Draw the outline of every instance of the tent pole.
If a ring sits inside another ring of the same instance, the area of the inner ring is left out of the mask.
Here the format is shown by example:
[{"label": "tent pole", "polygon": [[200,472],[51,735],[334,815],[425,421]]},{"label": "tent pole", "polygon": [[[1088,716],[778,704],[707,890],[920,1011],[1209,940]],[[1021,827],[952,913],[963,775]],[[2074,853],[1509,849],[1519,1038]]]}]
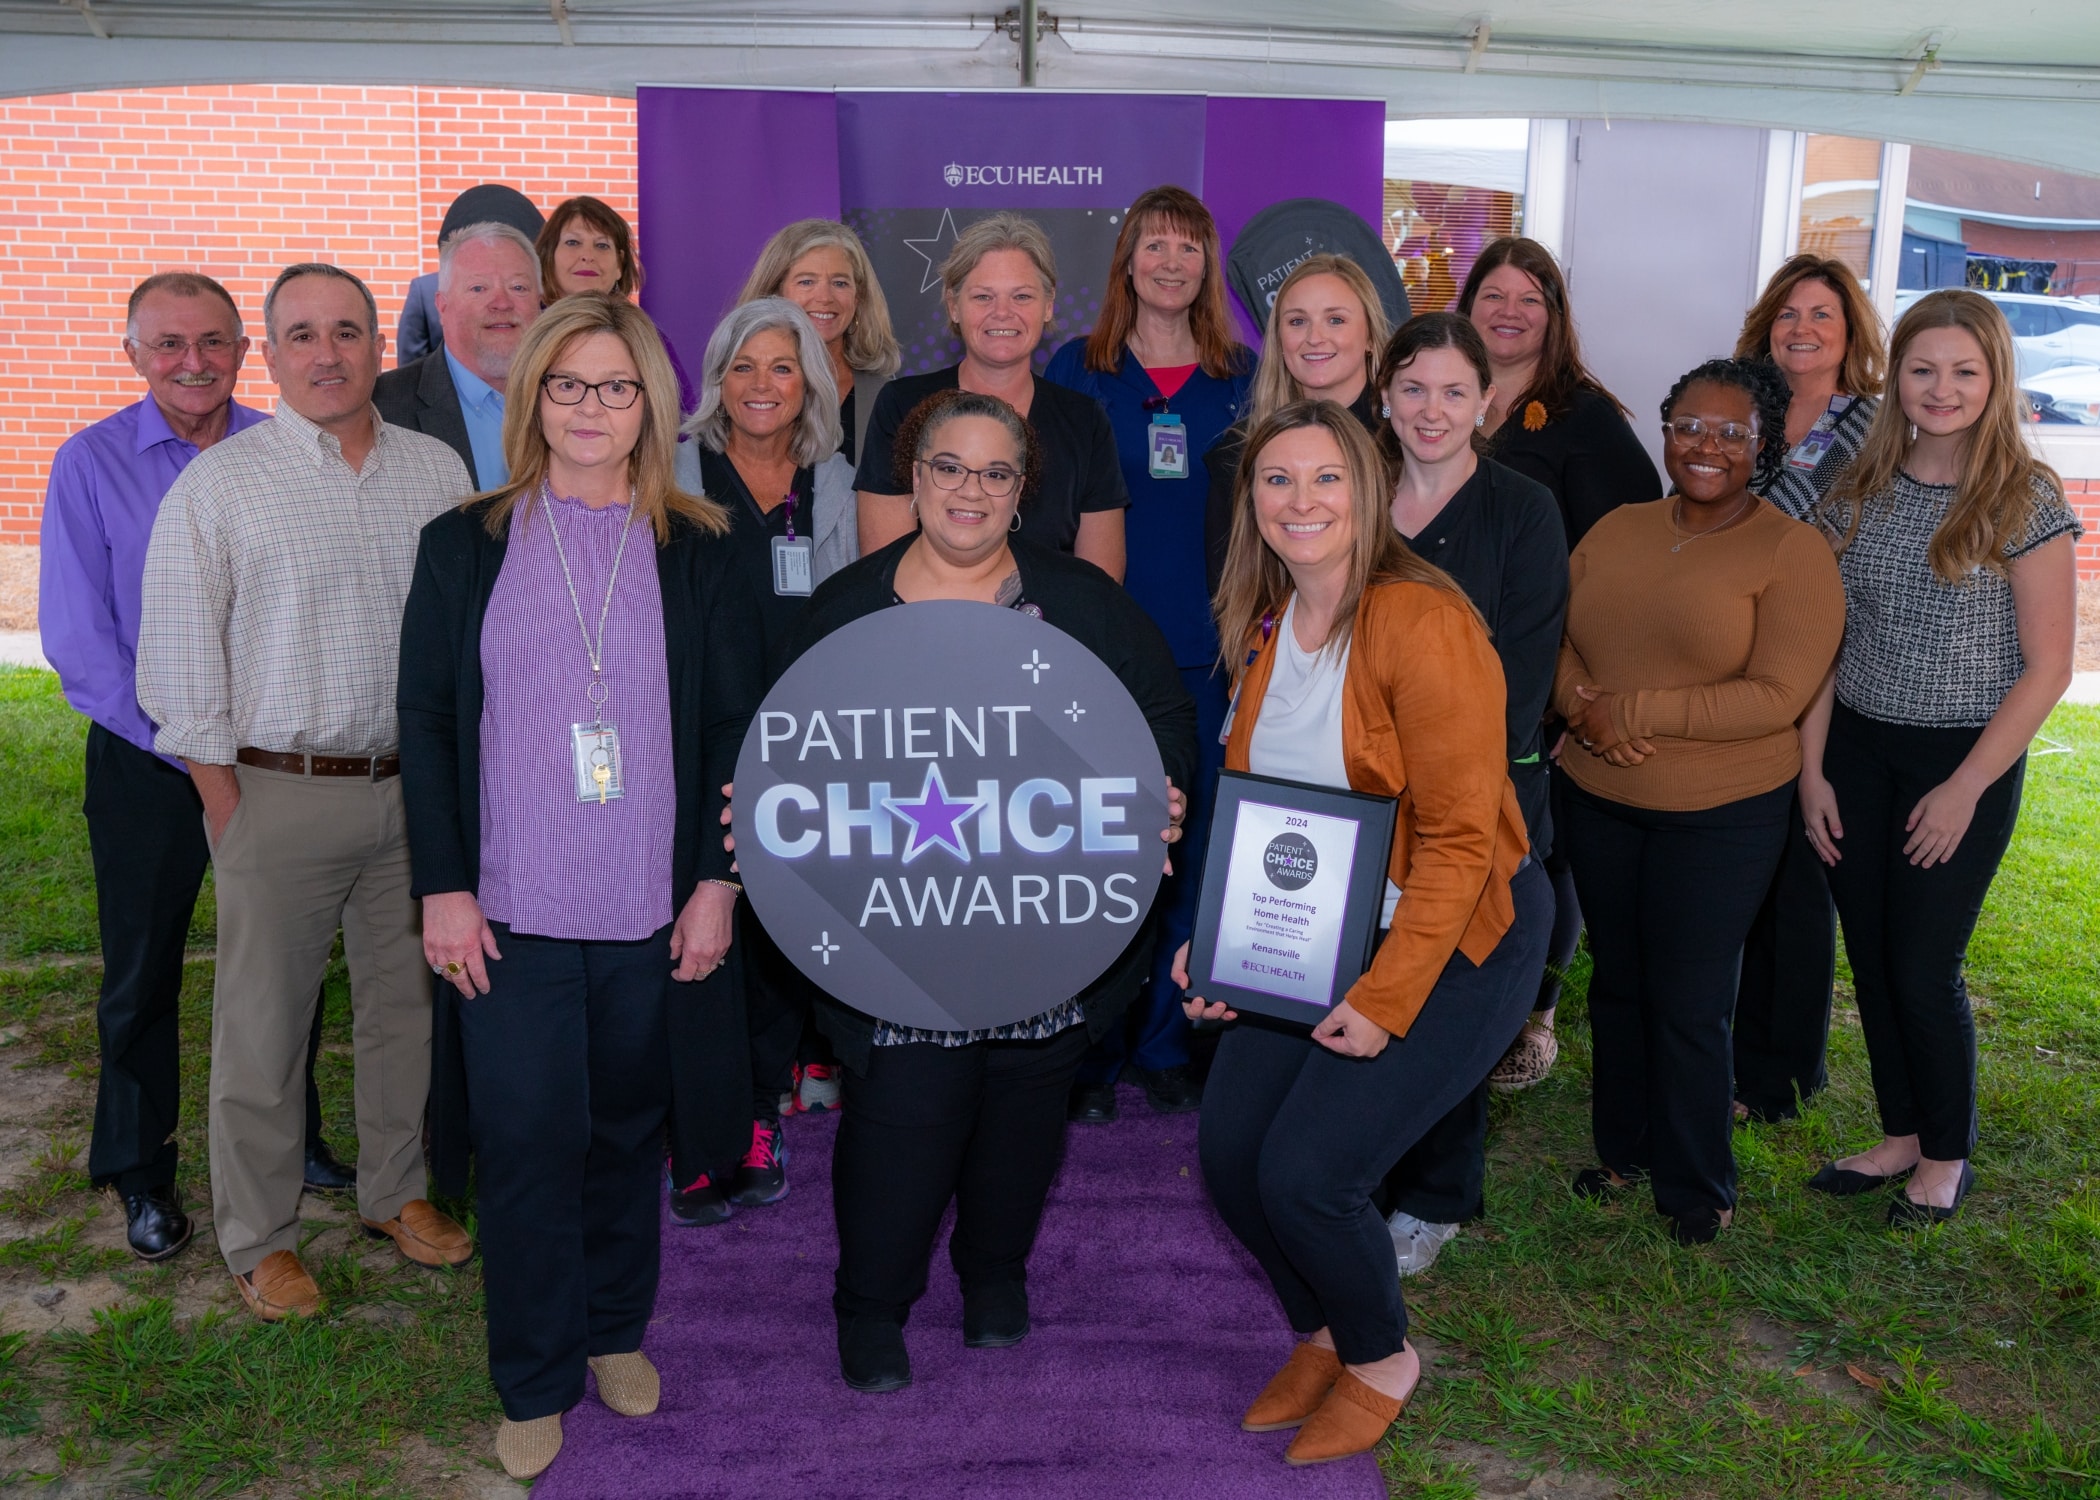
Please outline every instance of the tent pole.
[{"label": "tent pole", "polygon": [[1039,18],[1039,0],[1020,0],[1020,18],[1018,30],[1020,53],[1020,84],[1025,87],[1035,87],[1037,82],[1037,49]]}]

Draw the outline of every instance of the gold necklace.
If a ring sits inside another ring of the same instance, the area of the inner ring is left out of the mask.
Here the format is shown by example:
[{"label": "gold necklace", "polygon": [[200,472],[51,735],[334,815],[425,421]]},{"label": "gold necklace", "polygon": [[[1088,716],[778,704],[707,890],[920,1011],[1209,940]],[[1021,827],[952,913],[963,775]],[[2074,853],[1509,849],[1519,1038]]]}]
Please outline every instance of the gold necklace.
[{"label": "gold necklace", "polygon": [[1744,515],[1755,502],[1755,495],[1746,495],[1745,502],[1722,523],[1698,532],[1684,534],[1681,526],[1682,504],[1681,497],[1673,497],[1671,527],[1683,538],[1669,550],[1675,554],[1694,541],[1729,527]]}]

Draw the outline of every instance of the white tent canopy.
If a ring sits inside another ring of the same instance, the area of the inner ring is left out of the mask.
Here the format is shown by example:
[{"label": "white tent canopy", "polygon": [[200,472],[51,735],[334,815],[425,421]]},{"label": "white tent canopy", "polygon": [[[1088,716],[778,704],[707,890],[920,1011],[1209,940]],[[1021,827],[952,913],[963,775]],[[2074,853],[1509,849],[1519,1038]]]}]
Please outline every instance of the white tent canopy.
[{"label": "white tent canopy", "polygon": [[[1392,117],[1562,117],[1691,120],[1830,132],[1956,149],[2100,175],[2100,2],[2053,0],[1982,6],[1969,0],[1309,0],[1286,6],[1242,0],[1043,0],[1038,85],[1051,88],[1383,97]],[[1017,26],[929,0],[431,0],[0,0],[0,95],[153,85],[242,82],[451,83],[622,95],[645,83],[791,87],[1005,88],[1018,84]]]}]

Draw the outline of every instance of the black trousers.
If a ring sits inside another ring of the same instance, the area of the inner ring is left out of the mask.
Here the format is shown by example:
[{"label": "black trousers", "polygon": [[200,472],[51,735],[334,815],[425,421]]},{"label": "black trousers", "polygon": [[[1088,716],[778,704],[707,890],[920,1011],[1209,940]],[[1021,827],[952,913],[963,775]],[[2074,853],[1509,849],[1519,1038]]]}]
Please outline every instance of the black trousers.
[{"label": "black trousers", "polygon": [[[1561,975],[1573,961],[1584,929],[1582,912],[1565,839],[1560,830],[1564,827],[1567,790],[1572,783],[1557,760],[1548,760],[1549,806],[1555,838],[1553,846],[1542,863],[1553,887],[1554,911],[1546,958],[1534,1011],[1543,1014],[1556,1009],[1562,987]],[[1549,726],[1549,738],[1559,733]]]},{"label": "black trousers", "polygon": [[478,1234],[483,1259],[490,1372],[506,1415],[518,1422],[565,1411],[583,1397],[587,1357],[638,1350],[655,1302],[659,1275],[659,1174],[670,1087],[667,1047],[668,927],[639,942],[572,942],[525,936],[491,923],[502,958],[489,964],[491,992],[460,1005],[461,1044],[468,1086],[470,1134],[476,1157]]},{"label": "black trousers", "polygon": [[1528,861],[1511,880],[1517,919],[1482,966],[1455,952],[1405,1036],[1393,1038],[1374,1059],[1341,1057],[1311,1040],[1309,1029],[1243,1016],[1222,1035],[1204,1095],[1198,1149],[1206,1183],[1220,1216],[1267,1273],[1293,1329],[1305,1335],[1327,1327],[1344,1362],[1365,1365],[1399,1352],[1408,1331],[1392,1239],[1371,1198],[1388,1169],[1494,1067],[1530,1006],[1550,926],[1550,885],[1541,868]]},{"label": "black trousers", "polygon": [[1896,725],[1867,718],[1837,705],[1823,761],[1845,831],[1829,880],[1841,917],[1883,1130],[1891,1136],[1918,1135],[1923,1156],[1942,1162],[1969,1158],[1977,1139],[1975,1031],[1963,970],[1969,940],[2016,824],[2026,764],[2025,755],[1984,792],[1952,859],[1925,870],[1912,865],[1903,853],[1907,820],[1922,796],[1949,778],[1981,735],[1980,728],[1931,728]]},{"label": "black trousers", "polygon": [[748,900],[737,902],[737,941],[742,947],[752,1076],[754,1120],[778,1120],[780,1097],[792,1088],[794,1065],[802,1051],[805,1036],[815,1031],[810,1023],[816,987],[785,956],[757,918]]},{"label": "black trousers", "polygon": [[[179,999],[188,930],[209,858],[201,801],[188,774],[93,722],[86,736],[84,813],[88,830],[104,971],[97,1011],[100,1069],[88,1167],[93,1183],[129,1194],[173,1183],[178,1165],[174,1137],[179,1115]],[[313,1072],[322,1022],[317,1005],[307,1065],[308,1144],[320,1138],[320,1107]]]},{"label": "black trousers", "polygon": [[1593,967],[1588,996],[1593,1038],[1593,1136],[1600,1163],[1623,1176],[1649,1175],[1657,1210],[1672,1217],[1735,1204],[1731,1023],[1744,939],[1779,859],[1793,790],[1790,786],[1697,812],[1647,810],[1603,799],[1571,785],[1562,835],[1570,850],[1588,926]]},{"label": "black trousers", "polygon": [[833,1305],[839,1318],[873,1318],[903,1323],[925,1289],[933,1241],[949,1201],[956,1206],[949,1256],[964,1289],[1026,1279],[1026,1262],[1063,1152],[1067,1096],[1088,1044],[1088,1028],[1080,1024],[1041,1041],[986,1042],[951,1048],[924,1043],[874,1047],[865,1075],[848,1072],[833,1160],[833,1192],[840,1251]]},{"label": "black trousers", "polygon": [[1786,841],[1777,872],[1747,935],[1734,1017],[1735,1097],[1760,1121],[1788,1120],[1828,1083],[1825,1059],[1835,973],[1837,921],[1825,867],[1807,838],[1798,796],[1788,811]]}]

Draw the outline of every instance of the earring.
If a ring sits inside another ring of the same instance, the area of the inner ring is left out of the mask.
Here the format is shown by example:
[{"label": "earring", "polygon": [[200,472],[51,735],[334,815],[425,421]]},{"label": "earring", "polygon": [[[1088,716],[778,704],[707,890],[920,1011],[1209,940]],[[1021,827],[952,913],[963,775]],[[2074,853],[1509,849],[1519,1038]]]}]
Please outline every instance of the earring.
[{"label": "earring", "polygon": [[1917,439],[1918,431],[1917,424],[1914,422],[1909,425],[1909,440],[1914,443]]},{"label": "earring", "polygon": [[1392,414],[1391,409],[1389,404],[1382,404],[1380,410],[1380,415],[1389,419]]},{"label": "earring", "polygon": [[1486,417],[1485,411],[1476,415],[1475,428],[1484,428]]},{"label": "earring", "polygon": [[1018,532],[1021,527],[1022,519],[1019,514],[1017,508],[1010,523],[1009,532]]}]

